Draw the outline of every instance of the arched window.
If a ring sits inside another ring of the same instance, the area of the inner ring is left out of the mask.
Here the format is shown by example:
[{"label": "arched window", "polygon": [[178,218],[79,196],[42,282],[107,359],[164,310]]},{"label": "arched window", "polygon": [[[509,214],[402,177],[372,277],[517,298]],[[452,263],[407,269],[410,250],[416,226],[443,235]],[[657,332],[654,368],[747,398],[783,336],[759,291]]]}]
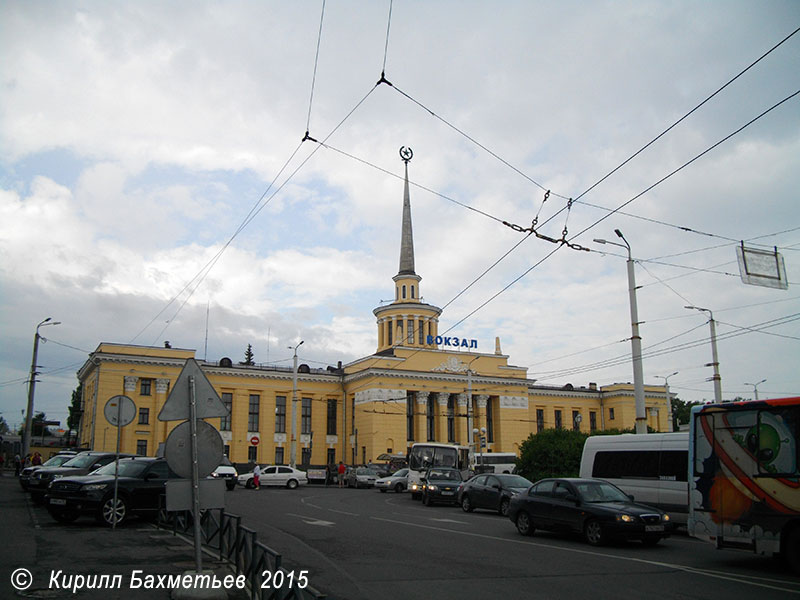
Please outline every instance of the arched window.
[{"label": "arched window", "polygon": [[411,298],[414,299],[415,297],[415,287],[413,284],[411,287]]},{"label": "arched window", "polygon": [[404,284],[402,287],[402,299],[406,299],[406,287]]}]

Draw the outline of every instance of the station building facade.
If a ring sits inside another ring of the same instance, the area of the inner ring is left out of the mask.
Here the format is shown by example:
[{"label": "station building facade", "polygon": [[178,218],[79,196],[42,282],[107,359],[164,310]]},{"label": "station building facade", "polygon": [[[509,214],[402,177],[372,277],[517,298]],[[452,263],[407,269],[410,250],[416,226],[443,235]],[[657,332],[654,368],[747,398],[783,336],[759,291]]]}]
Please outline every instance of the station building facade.
[{"label": "station building facade", "polygon": [[[230,412],[230,416],[207,420],[220,430],[226,453],[232,462],[289,464],[292,441],[292,418],[297,418],[296,464],[369,463],[383,453],[406,453],[413,442],[436,441],[480,448],[482,438],[484,452],[519,452],[520,445],[530,434],[551,428],[574,428],[585,432],[632,428],[636,419],[632,384],[543,386],[528,378],[527,368],[510,365],[496,340],[494,353],[478,353],[476,341],[438,335],[440,308],[423,302],[420,290],[421,277],[415,272],[411,212],[406,161],[399,272],[394,276],[395,300],[373,310],[377,326],[377,352],[347,364],[315,369],[302,364],[298,367],[296,399],[293,403],[294,368],[238,364],[225,357],[217,361],[196,361]],[[123,393],[135,402],[137,413],[132,423],[121,429],[121,451],[154,456],[177,422],[163,422],[156,419],[187,359],[196,357],[193,349],[100,343],[78,373],[83,395],[79,444],[97,450],[115,450],[117,429],[105,420],[103,409],[109,398]],[[647,424],[656,431],[669,431],[669,413],[664,386],[645,386]]]}]

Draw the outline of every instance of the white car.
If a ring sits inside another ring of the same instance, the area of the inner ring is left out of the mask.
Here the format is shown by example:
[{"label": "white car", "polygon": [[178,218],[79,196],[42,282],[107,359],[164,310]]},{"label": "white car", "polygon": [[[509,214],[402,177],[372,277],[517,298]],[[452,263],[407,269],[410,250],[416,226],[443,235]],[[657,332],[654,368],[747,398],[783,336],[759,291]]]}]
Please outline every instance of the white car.
[{"label": "white car", "polygon": [[392,490],[397,493],[403,492],[407,488],[408,482],[408,469],[404,468],[399,470],[392,475],[376,480],[375,487],[384,493],[390,490]]},{"label": "white car", "polygon": [[238,473],[227,457],[224,457],[222,463],[210,475],[210,477],[218,479],[223,479],[225,482],[228,490],[234,490],[238,477]]},{"label": "white car", "polygon": [[[261,486],[284,486],[290,489],[294,489],[301,485],[305,485],[309,482],[306,473],[288,466],[265,466],[261,466],[261,472],[259,480]],[[248,489],[254,489],[253,472],[238,475],[238,484],[243,486]]]}]

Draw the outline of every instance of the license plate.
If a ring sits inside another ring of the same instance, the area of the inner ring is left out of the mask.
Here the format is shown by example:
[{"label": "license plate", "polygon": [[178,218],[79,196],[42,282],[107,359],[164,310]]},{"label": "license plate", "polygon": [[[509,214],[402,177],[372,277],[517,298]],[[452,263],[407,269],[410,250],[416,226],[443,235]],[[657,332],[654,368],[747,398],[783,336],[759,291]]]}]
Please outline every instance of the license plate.
[{"label": "license plate", "polygon": [[442,494],[444,496],[450,496],[454,495],[454,492],[452,491],[443,491]]},{"label": "license plate", "polygon": [[53,505],[66,505],[66,501],[65,499],[51,498],[50,500],[50,504]]},{"label": "license plate", "polygon": [[645,531],[648,532],[663,532],[664,530],[664,526],[662,525],[646,525],[645,527]]}]

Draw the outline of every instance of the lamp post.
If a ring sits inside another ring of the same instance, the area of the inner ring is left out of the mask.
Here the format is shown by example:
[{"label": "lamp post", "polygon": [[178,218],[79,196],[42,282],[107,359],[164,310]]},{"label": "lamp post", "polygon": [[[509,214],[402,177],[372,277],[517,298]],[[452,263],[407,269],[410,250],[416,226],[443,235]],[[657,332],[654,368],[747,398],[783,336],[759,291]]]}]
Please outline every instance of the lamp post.
[{"label": "lamp post", "polygon": [[615,234],[623,241],[625,245],[601,239],[594,239],[596,243],[613,245],[625,248],[628,254],[627,265],[630,310],[632,333],[631,341],[634,383],[635,412],[636,416],[635,425],[635,433],[640,434],[646,434],[647,430],[644,391],[641,340],[639,332],[639,325],[634,266],[629,244],[619,229],[615,229]]},{"label": "lamp post", "polygon": [[753,386],[754,390],[754,400],[757,401],[759,400],[757,386],[761,384],[762,383],[766,382],[766,379],[762,379],[762,380],[756,383],[749,383],[745,382],[744,385],[749,385]]},{"label": "lamp post", "polygon": [[668,411],[668,427],[667,431],[672,432],[674,431],[672,407],[670,394],[669,390],[668,379],[673,376],[678,374],[678,372],[674,372],[669,375],[665,376],[654,376],[657,378],[664,378],[665,393]]},{"label": "lamp post", "polygon": [[304,343],[302,340],[294,347],[287,347],[294,350],[293,361],[293,382],[292,405],[292,435],[290,451],[290,465],[292,468],[296,468],[297,443],[297,400],[297,379],[298,365],[297,348]]},{"label": "lamp post", "polygon": [[719,370],[719,363],[716,340],[716,333],[715,322],[712,311],[708,309],[694,306],[686,306],[684,308],[696,310],[703,312],[707,312],[709,316],[710,332],[712,351],[712,362],[704,366],[713,366],[714,374],[711,379],[714,384],[715,403],[722,403],[721,377]]},{"label": "lamp post", "polygon": [[474,432],[478,430],[473,430],[473,411],[472,388],[472,373],[471,366],[480,356],[474,358],[468,363],[467,368],[467,421],[468,443],[468,452],[470,461],[474,460]]},{"label": "lamp post", "polygon": [[34,405],[34,398],[37,369],[38,346],[40,337],[39,332],[39,327],[50,325],[59,325],[60,322],[51,320],[50,316],[37,325],[34,340],[32,360],[30,371],[30,376],[27,405],[27,412],[25,420],[25,430],[23,450],[23,461],[27,456],[30,450],[32,434],[32,417]]}]

